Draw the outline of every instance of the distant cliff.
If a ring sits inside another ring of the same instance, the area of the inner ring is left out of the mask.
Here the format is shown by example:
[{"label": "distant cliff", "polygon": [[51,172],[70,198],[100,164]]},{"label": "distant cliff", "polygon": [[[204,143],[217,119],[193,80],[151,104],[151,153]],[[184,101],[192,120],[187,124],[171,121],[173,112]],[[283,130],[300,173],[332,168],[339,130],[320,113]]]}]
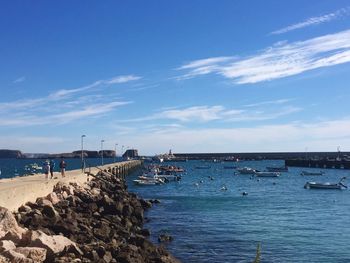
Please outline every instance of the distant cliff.
[{"label": "distant cliff", "polygon": [[1,149],[0,150],[0,158],[22,158],[23,156],[22,152],[18,150]]}]

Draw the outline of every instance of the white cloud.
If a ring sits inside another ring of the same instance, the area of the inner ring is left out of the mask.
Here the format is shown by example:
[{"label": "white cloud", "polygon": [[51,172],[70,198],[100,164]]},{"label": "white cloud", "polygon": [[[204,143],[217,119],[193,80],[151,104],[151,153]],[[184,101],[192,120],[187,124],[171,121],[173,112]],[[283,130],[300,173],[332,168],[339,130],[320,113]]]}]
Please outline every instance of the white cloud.
[{"label": "white cloud", "polygon": [[160,112],[144,117],[132,119],[124,120],[124,122],[137,122],[157,120],[173,120],[185,123],[191,122],[208,123],[206,122],[216,121],[220,120],[226,122],[253,121],[258,121],[275,119],[282,116],[301,111],[302,108],[292,106],[288,106],[280,107],[276,109],[265,109],[261,110],[251,109],[227,109],[219,104],[214,106],[197,106],[189,107],[181,109],[174,109],[164,110]]},{"label": "white cloud", "polygon": [[280,34],[299,29],[306,27],[320,24],[328,22],[336,19],[343,16],[349,15],[350,11],[350,7],[345,7],[347,8],[342,8],[332,13],[316,17],[312,17],[307,19],[304,21],[291,25],[275,31],[274,31],[269,34]]},{"label": "white cloud", "polygon": [[141,77],[133,75],[121,75],[123,76],[118,76],[105,81],[103,82],[106,84],[119,84],[124,83],[141,79]]},{"label": "white cloud", "polygon": [[245,58],[237,59],[233,61],[226,61],[223,63],[216,63],[215,58],[207,59],[208,63],[203,66],[203,63],[191,62],[179,68],[188,71],[178,79],[187,78],[213,73],[221,75],[231,80],[237,84],[257,83],[259,82],[282,78],[298,74],[318,68],[332,66],[344,63],[350,62],[350,30],[346,30],[338,33],[323,36],[307,40],[290,43],[279,43],[259,52],[257,55]]},{"label": "white cloud", "polygon": [[20,77],[14,80],[13,82],[14,84],[18,83],[23,82],[26,80],[25,76],[21,76],[23,77]]},{"label": "white cloud", "polygon": [[269,105],[275,105],[284,104],[289,102],[293,99],[279,99],[277,100],[265,101],[249,104],[243,105],[246,107],[253,107]]}]

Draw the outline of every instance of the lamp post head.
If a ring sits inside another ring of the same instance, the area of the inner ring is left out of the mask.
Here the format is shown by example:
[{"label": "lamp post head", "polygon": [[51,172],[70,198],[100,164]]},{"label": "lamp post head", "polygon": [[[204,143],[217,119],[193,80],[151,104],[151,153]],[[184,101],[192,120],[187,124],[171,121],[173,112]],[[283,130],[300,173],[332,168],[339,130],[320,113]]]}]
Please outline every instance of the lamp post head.
[{"label": "lamp post head", "polygon": [[87,136],[85,135],[81,135],[82,138]]}]

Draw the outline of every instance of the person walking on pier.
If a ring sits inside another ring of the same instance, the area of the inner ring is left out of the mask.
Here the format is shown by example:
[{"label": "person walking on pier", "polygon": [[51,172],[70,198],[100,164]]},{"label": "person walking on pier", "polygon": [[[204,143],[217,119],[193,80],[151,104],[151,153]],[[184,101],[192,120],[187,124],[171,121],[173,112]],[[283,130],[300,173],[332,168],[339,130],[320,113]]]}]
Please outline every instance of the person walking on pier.
[{"label": "person walking on pier", "polygon": [[51,159],[49,165],[50,165],[50,169],[51,179],[53,178],[54,169],[55,165],[55,163],[53,159]]},{"label": "person walking on pier", "polygon": [[63,157],[62,157],[59,165],[62,177],[66,177],[65,176],[66,163],[63,158]]}]

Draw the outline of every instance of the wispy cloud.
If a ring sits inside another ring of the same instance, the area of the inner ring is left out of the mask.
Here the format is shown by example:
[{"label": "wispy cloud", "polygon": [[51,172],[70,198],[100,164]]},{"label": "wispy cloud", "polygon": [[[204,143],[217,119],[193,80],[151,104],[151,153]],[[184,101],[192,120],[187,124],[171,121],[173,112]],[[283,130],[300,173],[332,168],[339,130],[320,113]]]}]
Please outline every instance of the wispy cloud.
[{"label": "wispy cloud", "polygon": [[195,122],[200,123],[204,123],[221,120],[221,121],[226,122],[253,121],[258,121],[274,119],[286,115],[301,111],[302,108],[291,106],[286,106],[275,109],[260,110],[256,109],[249,110],[245,109],[227,109],[223,106],[219,105],[213,106],[196,106],[179,109],[164,110],[160,112],[144,117],[132,119],[125,120],[124,122],[138,122],[156,120],[165,120],[178,121],[184,123],[191,123]]},{"label": "wispy cloud", "polygon": [[350,30],[346,30],[338,33],[321,36],[304,41],[300,41],[291,43],[279,43],[257,53],[256,55],[240,59],[232,57],[232,60],[218,60],[222,63],[217,63],[216,58],[205,59],[206,63],[198,63],[202,60],[197,60],[181,66],[179,69],[188,71],[178,78],[192,78],[200,75],[213,73],[218,74],[233,81],[234,83],[239,84],[255,83],[277,79],[295,75],[311,70],[319,68],[332,66],[344,63],[350,62]]},{"label": "wispy cloud", "polygon": [[56,91],[48,96],[50,97],[48,98],[56,100],[64,98],[69,95],[99,87],[108,86],[109,86],[113,84],[120,84],[138,80],[142,78],[142,77],[134,75],[122,75],[120,76],[116,76],[109,79],[102,80],[98,80],[88,85],[73,89],[63,89]]},{"label": "wispy cloud", "polygon": [[21,76],[23,77],[20,77],[14,80],[13,82],[14,84],[18,83],[23,82],[26,80],[25,76]]},{"label": "wispy cloud", "polygon": [[342,8],[332,13],[327,14],[325,15],[314,17],[309,18],[303,21],[280,29],[272,32],[269,34],[282,34],[291,31],[299,29],[324,23],[329,22],[331,21],[350,14],[350,7],[345,7],[347,8]]},{"label": "wispy cloud", "polygon": [[141,79],[141,77],[140,76],[130,75],[121,75],[123,76],[118,76],[105,81],[103,82],[106,84],[119,84],[124,83]]},{"label": "wispy cloud", "polygon": [[269,105],[278,105],[287,103],[293,100],[291,99],[280,99],[276,100],[265,101],[249,104],[243,105],[246,107],[253,107]]},{"label": "wispy cloud", "polygon": [[104,80],[98,80],[88,85],[73,89],[61,89],[42,97],[29,99],[19,100],[7,102],[0,102],[0,127],[17,127],[32,126],[48,124],[63,124],[82,119],[88,119],[102,116],[113,111],[118,107],[127,105],[134,102],[124,100],[115,96],[113,92],[102,91],[102,88],[115,84],[127,83],[141,78],[133,75],[123,75]]}]

